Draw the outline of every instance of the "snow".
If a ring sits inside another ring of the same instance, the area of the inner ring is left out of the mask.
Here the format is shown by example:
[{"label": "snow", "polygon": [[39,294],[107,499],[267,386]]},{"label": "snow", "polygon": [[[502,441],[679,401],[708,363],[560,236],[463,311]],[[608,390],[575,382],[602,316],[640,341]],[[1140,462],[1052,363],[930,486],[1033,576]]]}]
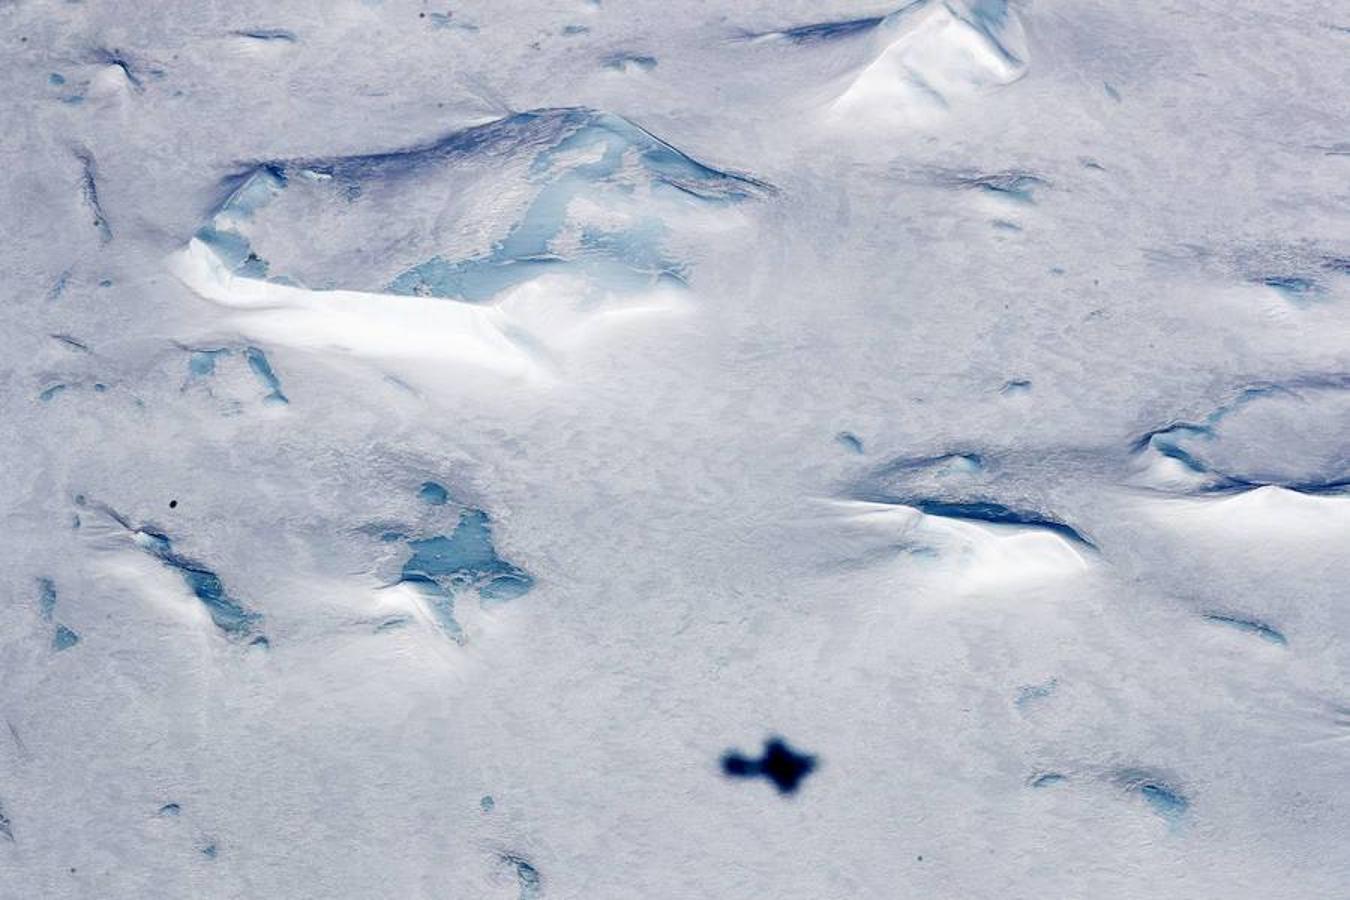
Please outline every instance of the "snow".
[{"label": "snow", "polygon": [[1350,158],[1348,12],[1326,0],[1122,4],[1096,0],[714,3],[679,0],[337,0],[307,3],[148,4],[24,0],[0,4],[0,291],[0,448],[6,539],[0,562],[0,898],[739,898],[1340,897],[1350,882],[1350,555]]}]

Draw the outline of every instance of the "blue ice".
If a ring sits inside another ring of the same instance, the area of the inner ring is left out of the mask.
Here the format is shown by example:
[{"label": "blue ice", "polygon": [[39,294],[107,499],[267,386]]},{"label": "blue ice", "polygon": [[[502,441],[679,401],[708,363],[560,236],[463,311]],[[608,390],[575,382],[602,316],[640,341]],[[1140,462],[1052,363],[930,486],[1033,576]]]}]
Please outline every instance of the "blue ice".
[{"label": "blue ice", "polygon": [[419,498],[425,502],[432,505],[446,505],[449,495],[445,487],[438,483],[429,481],[423,483],[418,493]]},{"label": "blue ice", "polygon": [[228,593],[217,575],[197,562],[181,555],[173,550],[171,541],[166,535],[144,529],[134,532],[136,543],[167,566],[179,572],[194,595],[205,606],[215,625],[233,639],[251,637],[262,618],[260,614],[248,610]]},{"label": "blue ice", "polygon": [[39,608],[42,618],[47,621],[52,620],[57,600],[57,593],[55,585],[51,578],[38,578],[39,598]]},{"label": "blue ice", "polygon": [[1287,299],[1294,301],[1306,300],[1311,296],[1321,292],[1321,288],[1315,280],[1301,276],[1268,276],[1260,279],[1261,284],[1274,289]]},{"label": "blue ice", "polygon": [[[256,166],[228,180],[206,224],[196,232],[237,273],[256,278],[268,276],[268,263],[256,253],[247,235],[253,214],[285,192],[292,176],[327,185],[346,200],[361,196],[367,188],[457,160],[522,151],[532,153],[527,177],[537,191],[520,219],[486,254],[458,259],[437,254],[396,274],[381,288],[395,294],[437,296],[480,302],[552,270],[574,272],[607,289],[626,292],[661,283],[684,283],[684,268],[664,253],[667,231],[660,203],[726,205],[765,193],[771,189],[761,182],[704,165],[621,117],[579,107],[520,113],[454,133],[428,145],[385,153],[272,163]],[[652,201],[634,215],[624,209],[621,223],[590,228],[572,220],[573,201],[580,198],[608,207],[633,203],[635,174],[648,186]],[[565,232],[578,238],[579,246],[566,254],[554,247]],[[644,66],[646,57],[623,57]]]},{"label": "blue ice", "polygon": [[1138,790],[1151,807],[1161,816],[1170,820],[1175,820],[1182,816],[1190,806],[1186,798],[1164,784],[1146,783],[1139,786]]},{"label": "blue ice", "polygon": [[234,36],[265,42],[297,43],[297,37],[293,32],[283,29],[270,29],[265,28],[259,29],[233,31]]},{"label": "blue ice", "polygon": [[1137,793],[1155,813],[1173,825],[1177,825],[1189,808],[1190,802],[1184,794],[1165,780],[1145,771],[1137,770],[1127,770],[1118,774],[1117,779],[1127,790]]},{"label": "blue ice", "polygon": [[[437,256],[394,277],[388,288],[391,293],[454,297],[480,303],[509,288],[551,271],[575,271],[616,291],[635,291],[662,281],[682,281],[685,273],[662,250],[666,229],[659,217],[643,216],[628,227],[583,230],[576,258],[560,257],[551,247],[567,226],[569,205],[578,197],[625,190],[619,180],[629,155],[635,153],[656,192],[663,190],[706,203],[738,202],[763,187],[757,182],[708,168],[621,118],[584,109],[522,114],[512,118],[560,116],[566,136],[536,155],[531,166],[531,178],[542,186],[521,219],[487,255],[465,260],[450,260]],[[600,159],[557,169],[564,154],[587,149],[600,150]]]},{"label": "blue ice", "polygon": [[215,371],[217,357],[228,355],[230,351],[226,349],[219,349],[191,350],[189,354],[189,372],[191,376],[203,377],[212,375]]},{"label": "blue ice", "polygon": [[864,453],[864,445],[860,438],[851,432],[843,431],[836,434],[835,440],[844,447],[855,453],[860,454]]},{"label": "blue ice", "polygon": [[249,366],[263,385],[269,392],[264,398],[264,402],[286,404],[290,401],[282,392],[280,382],[270,365],[264,351],[254,346],[250,346],[245,349],[245,356]]},{"label": "blue ice", "polygon": [[615,53],[602,58],[601,65],[605,68],[620,71],[627,71],[630,67],[645,71],[650,71],[658,66],[658,61],[655,56],[629,53]]},{"label": "blue ice", "polygon": [[53,650],[59,652],[73,647],[78,643],[80,639],[77,633],[65,625],[57,625],[53,636],[52,645]]},{"label": "blue ice", "polygon": [[1015,509],[996,502],[983,500],[960,502],[923,498],[908,503],[928,515],[998,524],[1016,525],[1043,528],[1075,542],[1093,547],[1093,543],[1070,525],[1041,513]]},{"label": "blue ice", "polygon": [[1020,686],[1015,702],[1017,706],[1022,707],[1034,701],[1046,698],[1052,695],[1058,687],[1058,679],[1051,678],[1046,681],[1038,684]]},{"label": "blue ice", "polygon": [[516,875],[519,886],[519,900],[534,900],[540,895],[541,879],[536,869],[527,861],[521,857],[513,855],[502,855],[502,861],[512,868]]},{"label": "blue ice", "polygon": [[1225,613],[1205,613],[1204,618],[1210,621],[1228,626],[1257,636],[1271,643],[1282,645],[1287,644],[1287,639],[1282,632],[1269,624],[1257,619]]},{"label": "blue ice", "polygon": [[884,21],[885,17],[878,16],[867,18],[811,24],[760,35],[750,35],[750,37],[770,36],[779,37],[795,44],[803,45],[836,40],[862,35],[876,28]]},{"label": "blue ice", "polygon": [[401,581],[420,588],[440,623],[456,638],[463,634],[454,616],[455,600],[460,591],[475,589],[483,603],[505,602],[523,595],[533,587],[534,580],[527,572],[501,558],[493,545],[488,516],[480,510],[463,510],[453,534],[407,541],[412,554],[402,568]]},{"label": "blue ice", "polygon": [[1011,171],[1006,172],[960,178],[956,182],[962,186],[975,189],[1004,198],[1023,203],[1033,203],[1036,190],[1049,184],[1044,178],[1028,173]]}]

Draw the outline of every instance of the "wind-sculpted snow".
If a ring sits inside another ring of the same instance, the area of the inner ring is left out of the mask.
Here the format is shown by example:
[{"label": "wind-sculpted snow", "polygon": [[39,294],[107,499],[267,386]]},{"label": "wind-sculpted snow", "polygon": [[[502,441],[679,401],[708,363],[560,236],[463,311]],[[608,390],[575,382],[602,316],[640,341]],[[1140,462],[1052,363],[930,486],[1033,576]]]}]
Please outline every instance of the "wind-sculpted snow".
[{"label": "wind-sculpted snow", "polygon": [[[696,244],[736,222],[731,207],[773,193],[766,183],[701,163],[621,117],[581,107],[518,113],[414,148],[364,155],[299,159],[256,164],[225,180],[208,220],[171,264],[180,278],[202,297],[254,313],[238,320],[242,328],[273,341],[306,347],[340,344],[354,353],[381,358],[431,358],[531,378],[547,378],[563,352],[601,329],[601,320],[634,313],[675,311],[692,274],[690,265],[672,255],[670,243]],[[424,321],[419,333],[411,335],[404,323],[410,316]]]},{"label": "wind-sculpted snow", "polygon": [[918,0],[886,16],[882,21],[858,30],[866,30],[877,48],[876,55],[850,79],[832,105],[835,111],[846,116],[872,116],[882,120],[924,121],[968,97],[1015,82],[1026,74],[1029,53],[1019,17],[1006,0]]},{"label": "wind-sculpted snow", "polygon": [[75,155],[81,167],[81,188],[84,201],[92,218],[93,225],[98,229],[101,241],[106,242],[112,239],[112,232],[98,197],[97,174],[95,162],[91,154],[84,150],[77,150]]},{"label": "wind-sculpted snow", "polygon": [[887,17],[873,17],[796,26],[779,31],[773,31],[756,34],[748,33],[743,36],[744,40],[756,40],[777,39],[800,45],[839,40],[863,35],[881,26]]},{"label": "wind-sculpted snow", "polygon": [[1245,387],[1198,420],[1175,422],[1142,435],[1134,444],[1134,451],[1150,461],[1150,484],[1207,492],[1243,491],[1271,485],[1311,494],[1344,493],[1350,485],[1350,375],[1335,373],[1300,377],[1281,382],[1262,382]]},{"label": "wind-sculpted snow", "polygon": [[[39,610],[42,620],[46,623],[53,623],[57,604],[58,595],[54,580],[45,577],[38,579],[39,597]],[[78,633],[66,625],[55,622],[51,644],[52,649],[58,652],[75,646],[80,640]]]},{"label": "wind-sculpted snow", "polygon": [[[375,154],[263,162],[225,181],[223,198],[196,237],[215,251],[235,274],[321,289],[338,288],[484,302],[521,283],[551,272],[578,273],[601,289],[631,293],[663,282],[684,283],[687,267],[666,255],[665,236],[693,205],[715,208],[767,194],[768,186],[749,177],[716,170],[692,158],[619,116],[579,108],[529,111],[453,133],[427,145]],[[505,233],[495,234],[475,202],[516,210],[517,220]],[[401,236],[397,246],[389,245],[391,233]]]},{"label": "wind-sculpted snow", "polygon": [[204,608],[211,621],[228,639],[248,642],[265,647],[268,641],[259,631],[262,615],[250,610],[239,600],[229,593],[219,576],[204,564],[177,551],[169,536],[150,526],[137,526],[111,507],[79,496],[76,500],[77,507],[95,511],[117,535],[179,575],[188,589]]},{"label": "wind-sculpted snow", "polygon": [[516,900],[535,900],[542,896],[542,882],[538,871],[525,858],[512,854],[503,854],[500,858],[501,862],[509,869],[514,876],[519,890]]},{"label": "wind-sculpted snow", "polygon": [[1287,642],[1285,635],[1279,630],[1267,623],[1257,619],[1220,612],[1211,612],[1204,615],[1207,620],[1239,630],[1261,638],[1271,643],[1284,646]]},{"label": "wind-sculpted snow", "polygon": [[285,406],[290,401],[283,392],[280,380],[263,350],[255,346],[233,347],[184,347],[188,354],[187,377],[185,389],[201,383],[209,384],[216,377],[220,364],[241,358],[261,389],[261,399],[263,403]]},{"label": "wind-sculpted snow", "polygon": [[1350,64],[1343,15],[1325,0],[1118,4],[1104,0],[883,0],[877,3],[654,0],[351,0],[206,4],[0,0],[0,351],[0,511],[0,898],[465,898],[476,900],[854,900],[858,898],[1341,898],[1350,843],[1350,342]]},{"label": "wind-sculpted snow", "polygon": [[[403,531],[375,528],[382,542],[403,542],[410,552],[403,562],[397,583],[414,587],[434,620],[454,641],[465,642],[466,634],[456,615],[456,604],[463,595],[475,593],[484,607],[503,603],[521,597],[534,587],[534,578],[524,570],[498,555],[494,542],[489,518],[483,511],[470,508],[448,509],[449,493],[439,482],[425,482],[418,491],[418,499],[433,509],[447,508],[455,522],[450,534],[435,534],[423,537],[411,537]],[[392,626],[387,621],[380,629]]]},{"label": "wind-sculpted snow", "polygon": [[1052,514],[1006,503],[991,497],[985,457],[976,452],[953,452],[930,457],[900,458],[880,466],[859,482],[851,492],[852,498],[868,502],[910,507],[927,516],[1004,526],[1011,526],[1043,530],[1089,549],[1094,543],[1067,522]]},{"label": "wind-sculpted snow", "polygon": [[1120,771],[1116,776],[1116,780],[1124,790],[1140,797],[1153,812],[1174,826],[1179,824],[1186,815],[1190,806],[1190,802],[1187,797],[1156,773],[1148,770],[1134,769]]}]

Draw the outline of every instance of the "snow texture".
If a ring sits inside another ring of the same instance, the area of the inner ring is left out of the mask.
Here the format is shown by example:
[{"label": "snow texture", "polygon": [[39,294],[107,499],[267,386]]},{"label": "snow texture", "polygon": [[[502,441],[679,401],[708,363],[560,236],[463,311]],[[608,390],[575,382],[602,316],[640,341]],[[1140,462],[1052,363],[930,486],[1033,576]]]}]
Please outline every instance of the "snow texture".
[{"label": "snow texture", "polygon": [[1125,3],[1102,0],[749,0],[345,0],[226,3],[0,0],[0,465],[5,477],[0,619],[0,898],[479,898],[708,900],[903,898],[1330,898],[1350,895],[1350,7],[1333,0]]}]

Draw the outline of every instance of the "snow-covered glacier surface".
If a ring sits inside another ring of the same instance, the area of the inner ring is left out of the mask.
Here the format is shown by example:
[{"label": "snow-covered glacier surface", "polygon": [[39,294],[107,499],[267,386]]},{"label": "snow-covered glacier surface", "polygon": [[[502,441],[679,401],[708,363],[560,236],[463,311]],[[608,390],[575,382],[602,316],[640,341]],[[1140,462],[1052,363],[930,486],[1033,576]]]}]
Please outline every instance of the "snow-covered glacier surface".
[{"label": "snow-covered glacier surface", "polygon": [[4,524],[0,554],[0,898],[776,898],[1330,898],[1350,895],[1350,10],[1342,1],[990,0],[707,2],[692,0],[513,0],[163,3],[0,1],[0,455]]}]

